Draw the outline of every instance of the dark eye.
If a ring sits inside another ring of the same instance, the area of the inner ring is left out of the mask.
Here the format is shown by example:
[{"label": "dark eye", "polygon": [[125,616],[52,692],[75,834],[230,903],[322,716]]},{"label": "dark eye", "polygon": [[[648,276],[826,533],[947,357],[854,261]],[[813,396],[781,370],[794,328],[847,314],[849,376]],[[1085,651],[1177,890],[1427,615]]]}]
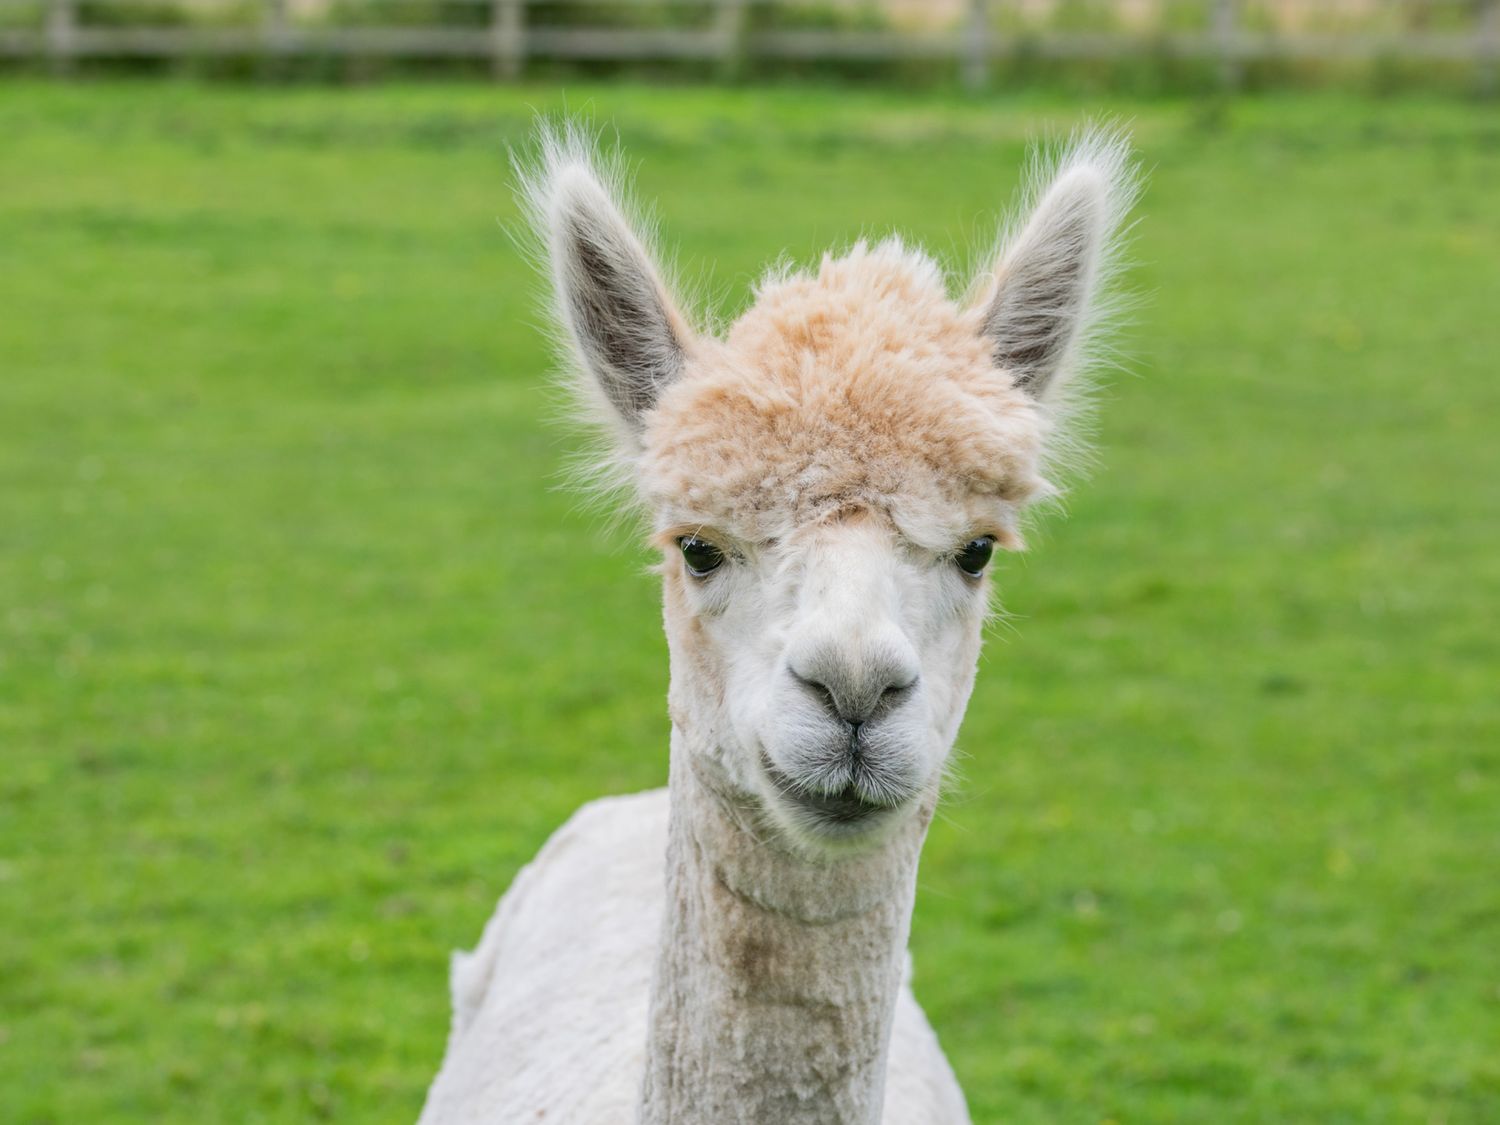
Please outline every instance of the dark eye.
[{"label": "dark eye", "polygon": [[724,558],[722,551],[707,541],[693,536],[685,536],[678,540],[689,573],[696,577],[704,577],[722,565]]},{"label": "dark eye", "polygon": [[955,557],[956,564],[963,572],[971,577],[979,578],[992,557],[995,542],[992,536],[984,536],[970,541]]}]

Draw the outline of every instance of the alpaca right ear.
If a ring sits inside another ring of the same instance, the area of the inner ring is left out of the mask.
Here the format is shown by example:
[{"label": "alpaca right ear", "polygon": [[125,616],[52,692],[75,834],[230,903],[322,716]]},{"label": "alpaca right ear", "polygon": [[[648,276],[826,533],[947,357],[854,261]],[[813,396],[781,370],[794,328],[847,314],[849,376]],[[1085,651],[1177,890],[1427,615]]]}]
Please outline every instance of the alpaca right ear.
[{"label": "alpaca right ear", "polygon": [[1076,140],[1050,172],[1040,160],[1031,169],[1033,206],[1022,224],[1008,237],[987,281],[983,325],[996,365],[1010,374],[1015,384],[1040,401],[1054,402],[1086,357],[1089,330],[1101,320],[1099,296],[1126,214],[1139,190],[1126,139],[1110,132],[1093,131]]},{"label": "alpaca right ear", "polygon": [[560,316],[579,366],[591,377],[614,416],[631,436],[638,435],[662,388],[680,374],[691,332],[670,298],[646,247],[596,174],[582,145],[572,140],[549,143],[544,172],[529,186],[535,217],[545,241]]}]

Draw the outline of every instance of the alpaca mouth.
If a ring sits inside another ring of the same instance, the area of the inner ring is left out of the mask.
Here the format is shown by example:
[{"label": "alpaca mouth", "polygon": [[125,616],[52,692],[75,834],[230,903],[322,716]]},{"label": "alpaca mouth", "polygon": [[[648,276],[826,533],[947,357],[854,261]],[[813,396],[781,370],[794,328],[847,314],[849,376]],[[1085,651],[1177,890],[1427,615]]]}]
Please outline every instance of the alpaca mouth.
[{"label": "alpaca mouth", "polygon": [[801,784],[779,769],[763,754],[762,763],[768,776],[779,795],[788,802],[809,813],[819,822],[830,828],[851,828],[871,821],[893,810],[894,805],[871,799],[853,781],[832,792],[818,791]]}]

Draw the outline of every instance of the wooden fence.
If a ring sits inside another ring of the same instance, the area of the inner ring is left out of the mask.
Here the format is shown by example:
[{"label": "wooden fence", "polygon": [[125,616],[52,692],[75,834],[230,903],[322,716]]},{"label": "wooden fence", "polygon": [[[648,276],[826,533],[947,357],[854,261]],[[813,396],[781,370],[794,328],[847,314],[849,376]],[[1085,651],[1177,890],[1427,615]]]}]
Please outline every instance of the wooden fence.
[{"label": "wooden fence", "polygon": [[[44,16],[34,27],[0,23],[0,59],[45,60],[60,74],[85,59],[173,59],[191,57],[257,57],[272,62],[303,57],[348,57],[405,60],[465,59],[486,62],[498,80],[517,79],[530,59],[576,61],[695,60],[715,65],[723,75],[733,74],[749,62],[840,60],[880,62],[916,59],[951,61],[967,87],[986,86],[996,65],[1023,49],[1034,58],[1107,61],[1142,54],[1214,61],[1225,84],[1234,85],[1245,62],[1269,59],[1347,60],[1380,58],[1474,64],[1484,89],[1494,92],[1500,67],[1500,0],[1466,0],[1473,19],[1458,30],[1408,32],[1278,33],[1252,29],[1242,19],[1242,0],[1203,0],[1203,28],[1192,31],[1112,32],[1044,31],[1022,35],[1001,31],[1007,0],[966,0],[966,13],[951,30],[763,29],[751,25],[748,9],[777,0],[673,0],[675,8],[697,8],[704,18],[698,26],[653,28],[566,26],[532,20],[535,9],[565,7],[580,0],[445,0],[472,9],[470,26],[354,26],[293,20],[285,0],[253,0],[260,18],[230,27],[191,21],[179,26],[156,26],[119,19],[96,23],[80,18],[80,0],[0,0],[0,13],[25,6]],[[87,0],[89,10],[126,13],[141,0]],[[590,9],[642,7],[642,0],[589,0]],[[375,11],[382,0],[367,0]]]}]

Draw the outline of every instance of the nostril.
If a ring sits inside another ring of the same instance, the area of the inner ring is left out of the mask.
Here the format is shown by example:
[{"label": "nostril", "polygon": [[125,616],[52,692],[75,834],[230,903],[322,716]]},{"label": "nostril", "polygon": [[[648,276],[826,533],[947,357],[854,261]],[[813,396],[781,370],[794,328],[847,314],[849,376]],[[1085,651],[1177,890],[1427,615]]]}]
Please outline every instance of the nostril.
[{"label": "nostril", "polygon": [[889,683],[882,689],[881,693],[868,717],[872,718],[884,715],[900,706],[916,687],[919,677],[914,676],[903,681]]},{"label": "nostril", "polygon": [[813,678],[801,674],[794,668],[789,668],[790,675],[819,702],[832,716],[842,717],[837,702],[831,689],[823,683]]},{"label": "nostril", "polygon": [[890,696],[903,696],[915,686],[920,676],[912,676],[912,678],[897,682],[889,682],[880,695],[883,700]]},{"label": "nostril", "polygon": [[919,677],[913,676],[903,682],[894,682],[887,685],[882,692],[880,699],[880,705],[887,706],[898,702],[902,699],[916,687]]}]

